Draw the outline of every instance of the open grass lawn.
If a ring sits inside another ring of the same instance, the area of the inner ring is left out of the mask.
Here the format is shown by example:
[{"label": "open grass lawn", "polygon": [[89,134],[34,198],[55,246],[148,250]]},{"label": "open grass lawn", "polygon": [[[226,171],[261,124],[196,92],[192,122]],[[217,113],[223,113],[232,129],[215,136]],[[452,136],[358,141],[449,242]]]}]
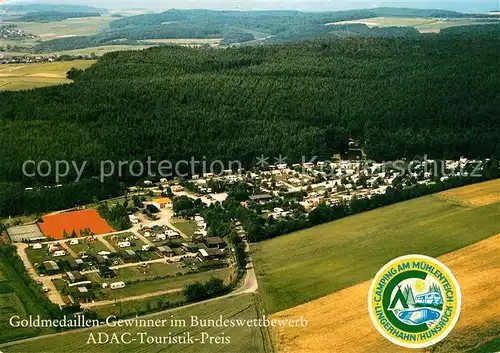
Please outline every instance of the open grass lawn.
[{"label": "open grass lawn", "polygon": [[[167,328],[163,327],[146,329],[138,327],[124,328],[112,328],[102,327],[97,329],[78,332],[68,335],[48,337],[34,341],[2,348],[3,353],[21,352],[26,353],[51,352],[58,353],[62,352],[85,353],[91,351],[97,353],[129,352],[140,353],[175,352],[190,353],[256,353],[267,352],[262,338],[264,334],[262,328],[246,327],[227,328],[223,329],[214,327],[203,328],[197,327],[189,327]],[[185,308],[181,308],[162,314],[157,314],[147,317],[153,319],[169,319],[173,316],[177,319],[185,319],[189,322],[190,316],[198,316],[204,319],[217,319],[221,315],[226,319],[255,319],[259,317],[256,307],[258,299],[252,295],[248,294],[214,301],[208,303]],[[196,338],[201,338],[201,333],[205,332],[213,336],[223,335],[230,338],[230,344],[203,344],[199,342],[192,344],[142,344],[138,341],[126,346],[107,344],[90,346],[86,344],[90,333],[104,332],[110,334],[116,333],[120,334],[126,331],[135,336],[139,332],[147,332],[152,336],[167,336],[170,331],[174,335],[181,335],[188,332]]]},{"label": "open grass lawn", "polygon": [[199,229],[195,221],[189,221],[181,219],[176,219],[173,224],[176,228],[177,228],[183,233],[189,237],[193,237],[194,236],[194,232],[199,231]]},{"label": "open grass lawn", "polygon": [[66,78],[66,73],[72,68],[86,69],[96,61],[88,60],[76,60],[74,61],[47,63],[21,64],[14,64],[0,65],[0,91],[5,90],[19,90],[43,87],[73,82]]},{"label": "open grass lawn", "polygon": [[[178,273],[184,273],[190,270],[187,268],[183,268],[176,264],[155,263],[151,264],[146,268],[143,268],[138,262],[137,266],[120,268],[115,271],[118,276],[113,279],[114,282],[119,281],[132,281],[157,277],[157,276],[174,275]],[[89,276],[92,276],[93,282],[100,283],[106,282],[110,282],[110,280],[101,278],[98,274],[91,273]]]},{"label": "open grass lawn", "polygon": [[401,255],[414,254],[422,254],[434,257],[453,251],[487,238],[500,232],[500,202],[476,208],[471,208],[455,204],[432,195],[364,213],[260,243],[252,245],[252,254],[266,309],[273,313],[310,301],[370,279],[385,263]]},{"label": "open grass lawn", "polygon": [[[182,289],[185,285],[193,283],[197,281],[204,282],[208,281],[212,277],[223,279],[227,279],[232,273],[232,269],[227,268],[210,271],[173,277],[167,279],[151,280],[135,284],[127,285],[126,288],[117,290],[106,289],[101,291],[110,299],[117,299],[139,295],[160,291],[163,291],[177,289]],[[113,282],[120,281],[115,278],[109,282]],[[123,277],[121,280],[125,280]]]},{"label": "open grass lawn", "polygon": [[39,291],[35,291],[34,287],[29,287],[9,263],[0,258],[0,273],[3,273],[5,280],[0,283],[0,343],[11,341],[54,332],[54,330],[49,328],[16,328],[11,326],[9,322],[10,318],[15,315],[25,318],[29,315],[38,315],[49,318],[47,311],[43,305],[41,298],[44,298],[44,294]]},{"label": "open grass lawn", "polygon": [[[100,16],[102,17],[74,18],[68,19],[61,21],[53,21],[41,23],[37,22],[10,22],[16,25],[19,29],[31,34],[34,34],[38,36],[37,40],[45,41],[54,39],[78,36],[87,36],[99,33],[100,31],[108,29],[109,23],[117,19],[116,18]],[[4,24],[9,24],[9,22],[5,22]]]},{"label": "open grass lawn", "polygon": [[105,319],[110,316],[125,317],[135,316],[143,312],[151,312],[152,310],[156,310],[168,304],[169,306],[174,307],[177,305],[181,305],[186,301],[183,292],[177,292],[164,295],[152,297],[144,299],[124,302],[119,302],[116,304],[94,307],[92,311],[96,312],[100,317]]},{"label": "open grass lawn", "polygon": [[40,264],[44,262],[45,261],[49,261],[68,260],[73,258],[66,250],[67,255],[66,256],[56,257],[52,257],[49,252],[47,247],[42,248],[44,249],[35,250],[31,248],[26,248],[26,253],[30,261],[33,265],[36,263]]},{"label": "open grass lawn", "polygon": [[[136,235],[130,232],[126,232],[124,233],[119,233],[112,235],[105,236],[104,239],[108,241],[117,251],[128,250],[134,250],[132,251],[142,250],[142,246],[146,244],[140,239],[134,239],[135,236]],[[120,248],[118,245],[119,242],[125,242],[128,241],[135,244],[135,245],[130,247],[124,248]],[[128,238],[129,240],[126,239]]]},{"label": "open grass lawn", "polygon": [[84,240],[80,239],[80,243],[77,245],[71,245],[67,242],[67,246],[76,253],[85,252],[90,255],[95,255],[99,252],[104,251],[109,251],[109,249],[100,241],[96,238],[97,239],[92,242],[85,242]]}]

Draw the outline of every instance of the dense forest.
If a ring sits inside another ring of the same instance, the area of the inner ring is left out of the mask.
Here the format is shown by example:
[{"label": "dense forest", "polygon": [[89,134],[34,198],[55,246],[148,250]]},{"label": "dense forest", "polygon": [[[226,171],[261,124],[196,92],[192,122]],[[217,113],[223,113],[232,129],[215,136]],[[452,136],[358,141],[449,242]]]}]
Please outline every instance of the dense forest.
[{"label": "dense forest", "polygon": [[169,10],[162,13],[148,14],[126,17],[110,23],[109,30],[90,36],[53,39],[36,45],[35,52],[52,52],[106,45],[125,45],[144,44],[139,42],[150,39],[209,38],[222,38],[221,45],[229,46],[236,43],[255,44],[280,44],[293,41],[317,39],[335,39],[356,36],[397,37],[418,36],[422,35],[413,27],[399,27],[371,28],[363,24],[330,24],[338,22],[379,17],[460,18],[477,18],[478,23],[495,17],[500,19],[500,15],[488,14],[467,14],[450,11],[403,8],[375,8],[373,9],[307,13],[298,11],[223,11],[201,10]]},{"label": "dense forest", "polygon": [[[411,38],[371,38],[357,37],[334,41],[326,40],[283,45],[218,49],[200,49],[177,47],[165,47],[133,52],[117,52],[108,54],[86,71],[76,76],[76,82],[70,85],[19,92],[0,92],[0,140],[4,144],[0,151],[0,181],[21,183],[15,188],[53,182],[54,176],[35,179],[22,176],[21,167],[26,159],[55,161],[61,159],[82,163],[87,160],[85,179],[99,174],[99,161],[146,160],[148,156],[157,161],[168,159],[174,162],[183,159],[240,160],[247,166],[254,164],[256,156],[288,156],[288,162],[300,161],[301,156],[329,159],[331,154],[346,151],[349,137],[358,139],[370,159],[385,160],[428,154],[433,158],[482,157],[500,154],[500,107],[497,103],[500,99],[500,45],[497,34],[484,33],[473,38],[452,35]],[[94,186],[98,197],[119,192],[118,186],[113,186],[111,193]],[[9,199],[7,188],[2,186],[0,201]],[[22,210],[22,204],[16,203],[11,210]],[[126,171],[120,181],[131,181]],[[10,207],[3,206],[3,211],[7,213]]]},{"label": "dense forest", "polygon": [[52,11],[50,12],[33,12],[19,17],[11,20],[17,22],[21,21],[22,22],[39,22],[60,21],[72,18],[101,17],[100,13],[96,12],[97,13],[87,12],[62,12]]}]

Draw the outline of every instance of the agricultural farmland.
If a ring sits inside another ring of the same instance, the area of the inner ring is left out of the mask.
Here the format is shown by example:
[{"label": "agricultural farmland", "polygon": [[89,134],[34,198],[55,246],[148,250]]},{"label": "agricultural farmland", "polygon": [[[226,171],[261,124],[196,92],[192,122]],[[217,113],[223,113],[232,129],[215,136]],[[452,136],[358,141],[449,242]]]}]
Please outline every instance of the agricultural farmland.
[{"label": "agricultural farmland", "polygon": [[438,195],[450,201],[455,202],[474,207],[477,207],[497,202],[500,202],[500,179],[490,181],[478,184],[475,184],[461,188],[449,190],[441,193]]},{"label": "agricultural farmland", "polygon": [[[225,352],[238,353],[255,353],[266,352],[265,344],[262,338],[265,334],[260,328],[250,327],[240,327],[223,329],[219,328],[208,328],[192,327],[188,329],[184,327],[160,328],[150,328],[146,330],[150,336],[166,336],[170,331],[172,335],[181,335],[187,332],[199,339],[202,332],[206,332],[210,335],[230,337],[230,344],[202,344],[198,342],[194,344],[140,344],[138,340],[127,346],[126,351],[132,351],[137,353],[174,352],[219,353]],[[227,319],[255,319],[259,316],[257,308],[258,298],[252,295],[249,294],[212,301],[207,303],[173,310],[162,314],[152,314],[144,318],[165,319],[170,319],[172,314],[175,319],[188,319],[192,316],[198,316],[204,319],[218,319],[220,315]],[[88,352],[90,346],[86,344],[90,333],[104,332],[110,334],[122,331],[117,328],[102,328],[95,330],[87,330],[73,333],[62,336],[52,336],[21,344],[15,344],[1,349],[5,353],[12,353],[16,352],[33,353],[51,351]],[[107,352],[124,352],[124,347],[119,345],[92,345],[91,350],[96,353]],[[133,327],[127,330],[134,336],[139,332],[144,332],[145,328]]]},{"label": "agricultural farmland", "polygon": [[73,67],[81,69],[86,69],[96,61],[88,60],[76,60],[74,61],[47,63],[23,64],[9,64],[0,66],[0,91],[7,90],[20,90],[50,86],[73,82],[67,78],[66,73]]},{"label": "agricultural farmland", "polygon": [[253,245],[253,257],[266,309],[272,313],[284,310],[319,298],[370,279],[382,265],[398,256],[415,253],[436,257],[480,241],[500,232],[499,211],[500,204],[496,203],[475,208],[466,207],[431,195],[364,213]]},{"label": "agricultural farmland", "polygon": [[438,32],[443,29],[458,26],[500,23],[500,20],[489,18],[449,18],[445,19],[435,18],[396,17],[378,17],[374,18],[370,18],[350,21],[346,21],[329,23],[328,25],[357,24],[364,24],[370,27],[413,27],[422,33],[427,33]]},{"label": "agricultural farmland", "polygon": [[[275,314],[273,318],[286,319],[304,315],[309,323],[308,328],[281,328],[273,332],[278,352],[305,352],[309,353],[330,351],[347,352],[402,352],[409,351],[395,346],[380,335],[371,322],[366,307],[366,296],[370,285],[368,281],[294,308]],[[450,268],[460,283],[463,299],[462,312],[457,325],[448,338],[431,350],[436,353],[464,352],[475,347],[474,352],[492,352],[500,349],[500,320],[497,315],[500,304],[500,262],[491,259],[497,259],[500,252],[500,234],[486,240],[442,256],[440,260]]]},{"label": "agricultural farmland", "polygon": [[0,272],[4,280],[0,281],[0,333],[1,331],[0,343],[54,332],[54,330],[49,328],[14,328],[9,323],[10,316],[17,315],[22,316],[33,315],[50,316],[49,312],[50,304],[47,299],[41,291],[27,276],[21,276],[18,271],[24,266],[19,261],[10,254],[11,249],[2,246],[0,258]]},{"label": "agricultural farmland", "polygon": [[[108,29],[110,21],[111,22],[117,19],[116,18],[100,16],[102,17],[72,18],[60,21],[41,22],[2,22],[6,25],[11,24],[15,24],[17,28],[27,33],[33,34],[40,37],[36,39],[44,41],[61,38],[65,38],[77,36],[85,36],[97,34],[103,30]],[[20,44],[16,41],[16,45]],[[27,44],[32,44],[31,42]]]}]

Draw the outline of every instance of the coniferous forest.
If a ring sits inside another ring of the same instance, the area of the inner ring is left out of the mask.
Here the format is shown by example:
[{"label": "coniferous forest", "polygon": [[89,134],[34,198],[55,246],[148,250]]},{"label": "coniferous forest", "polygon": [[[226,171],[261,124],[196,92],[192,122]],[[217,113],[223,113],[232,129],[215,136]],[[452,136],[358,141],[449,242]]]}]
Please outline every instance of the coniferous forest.
[{"label": "coniferous forest", "polygon": [[[288,157],[288,162],[299,161],[301,156],[326,158],[346,150],[349,138],[355,138],[364,148],[370,159],[389,160],[426,154],[433,158],[455,158],[462,155],[482,158],[500,154],[500,42],[497,35],[479,34],[473,37],[452,34],[413,38],[382,38],[362,37],[331,41],[323,40],[282,45],[210,49],[164,47],[134,52],[117,52],[108,54],[85,72],[72,72],[73,84],[21,92],[0,92],[0,170],[2,214],[10,214],[4,201],[10,199],[8,190],[48,183],[50,179],[31,179],[22,176],[21,167],[26,159],[53,161],[63,159],[77,162],[88,161],[85,178],[95,177],[101,160],[164,160],[196,159],[240,160],[248,167],[262,154],[272,157],[281,154]],[[102,185],[95,185],[99,197],[107,194]],[[119,192],[115,184],[107,196]],[[83,201],[94,196],[87,190]],[[119,181],[128,181],[125,174]]]}]

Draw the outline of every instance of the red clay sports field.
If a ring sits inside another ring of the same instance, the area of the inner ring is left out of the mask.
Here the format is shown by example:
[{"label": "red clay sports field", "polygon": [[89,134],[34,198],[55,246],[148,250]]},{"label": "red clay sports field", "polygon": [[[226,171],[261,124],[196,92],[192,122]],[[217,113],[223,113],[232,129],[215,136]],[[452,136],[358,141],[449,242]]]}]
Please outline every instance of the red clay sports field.
[{"label": "red clay sports field", "polygon": [[43,218],[44,222],[39,224],[42,232],[45,236],[49,236],[55,239],[63,239],[63,235],[64,231],[70,235],[74,229],[78,236],[80,236],[80,230],[88,228],[96,235],[110,233],[116,231],[110,227],[104,219],[100,217],[97,211],[93,209],[78,211],[45,216]]}]

